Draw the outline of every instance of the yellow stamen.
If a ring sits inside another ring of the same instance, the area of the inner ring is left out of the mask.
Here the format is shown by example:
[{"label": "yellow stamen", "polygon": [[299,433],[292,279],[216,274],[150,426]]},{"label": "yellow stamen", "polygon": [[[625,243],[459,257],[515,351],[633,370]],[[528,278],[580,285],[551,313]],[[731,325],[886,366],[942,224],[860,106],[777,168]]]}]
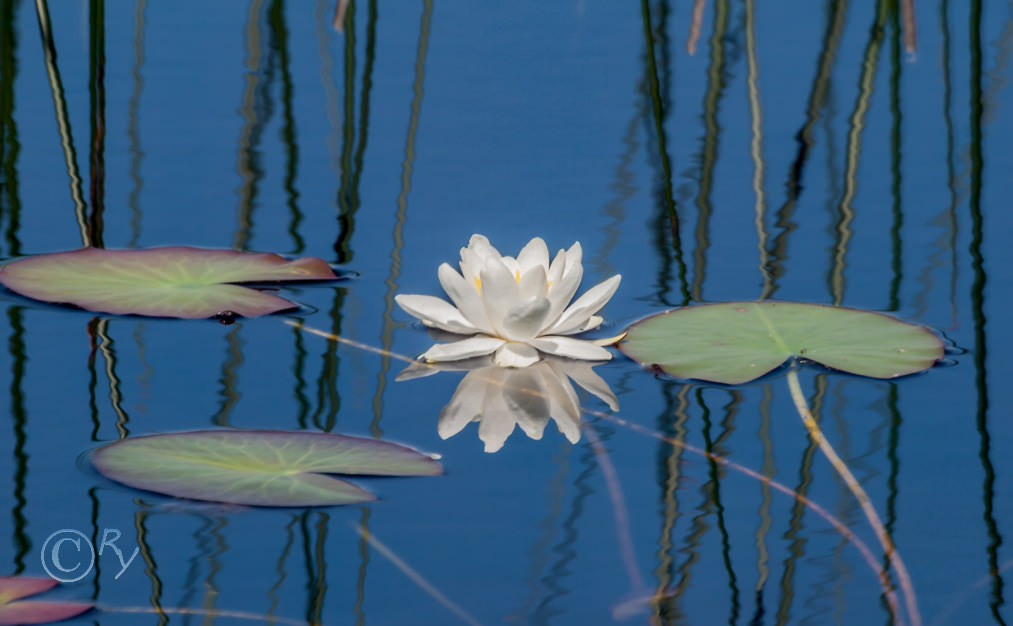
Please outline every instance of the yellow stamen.
[{"label": "yellow stamen", "polygon": [[516,272],[515,278],[518,283],[520,282],[520,275],[519,268]]},{"label": "yellow stamen", "polygon": [[479,276],[474,276],[473,278],[476,284],[476,287],[479,292],[481,292],[481,289],[482,285],[481,280]]}]

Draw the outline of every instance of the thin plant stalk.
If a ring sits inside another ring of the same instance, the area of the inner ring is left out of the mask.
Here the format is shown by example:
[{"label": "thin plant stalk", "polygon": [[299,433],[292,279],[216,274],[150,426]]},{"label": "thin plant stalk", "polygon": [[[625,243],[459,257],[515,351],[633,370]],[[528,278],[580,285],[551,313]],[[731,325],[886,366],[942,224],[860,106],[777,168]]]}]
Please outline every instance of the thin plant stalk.
[{"label": "thin plant stalk", "polygon": [[800,417],[810,436],[818,445],[823,453],[846,484],[859,503],[870,525],[873,529],[887,557],[895,571],[905,600],[905,604],[912,626],[921,626],[921,619],[916,600],[912,582],[907,569],[889,534],[886,530],[868,495],[848,467],[827,440],[811,412],[800,384],[796,368],[792,368],[788,374],[788,382],[792,398]]},{"label": "thin plant stalk", "polygon": [[906,52],[913,57],[915,55],[917,46],[916,42],[917,38],[917,31],[914,10],[914,0],[901,0],[901,13],[903,25],[903,32],[904,44]]},{"label": "thin plant stalk", "polygon": [[686,46],[687,52],[691,55],[695,55],[698,40],[699,40],[706,0],[695,0],[692,12],[692,17],[690,31],[687,40]]},{"label": "thin plant stalk", "polygon": [[635,593],[645,588],[645,583],[636,564],[635,552],[630,531],[630,525],[629,514],[625,503],[625,499],[616,468],[609,457],[608,452],[592,426],[587,425],[582,428],[593,450],[605,479],[614,514],[617,535],[622,559],[632,586],[631,591]]},{"label": "thin plant stalk", "polygon": [[382,554],[398,569],[430,596],[466,623],[472,626],[481,626],[479,622],[443,594],[419,573],[410,566],[388,547],[377,539],[372,532],[358,524],[352,524],[355,529],[371,546]]},{"label": "thin plant stalk", "polygon": [[706,450],[662,434],[636,423],[624,419],[616,415],[585,409],[585,412],[610,421],[640,434],[654,438],[708,459],[722,466],[750,477],[773,489],[791,497],[829,523],[844,539],[852,544],[860,553],[865,561],[876,575],[893,618],[899,623],[900,610],[892,583],[887,573],[880,565],[868,545],[849,528],[826,509],[806,496],[775,480],[757,471],[722,456],[716,455]]},{"label": "thin plant stalk", "polygon": [[[894,589],[889,577],[865,542],[822,506],[787,486],[753,469],[679,440],[666,436],[613,414],[581,407],[583,413],[605,419],[631,430],[660,440],[698,455],[757,480],[773,489],[793,498],[825,520],[846,540],[858,550],[877,578],[892,616],[899,621],[900,610]],[[877,534],[897,572],[913,626],[921,626],[921,621],[914,598],[913,588],[905,566],[897,554],[877,515],[870,505],[874,529],[878,528]],[[425,363],[409,357],[337,335],[306,325],[300,320],[284,320],[286,324],[337,343],[346,345],[409,363]],[[801,401],[800,414],[804,409],[803,422],[809,415],[809,420],[815,425],[798,382],[797,375],[793,370],[789,377],[789,384],[793,380]],[[856,486],[857,482],[827,443],[816,426],[817,440],[829,450],[828,458],[835,458]],[[543,397],[540,392],[524,388],[517,391]],[[486,382],[503,385],[502,381],[489,378]],[[857,486],[867,504],[868,496]]]},{"label": "thin plant stalk", "polygon": [[308,624],[316,626],[314,622],[251,612],[220,609],[214,609],[179,607],[156,608],[145,606],[95,606],[97,610],[103,613],[141,614],[195,616],[200,616],[213,619],[219,617],[231,618],[241,620],[266,622],[272,624],[283,624],[291,626],[303,626]]}]

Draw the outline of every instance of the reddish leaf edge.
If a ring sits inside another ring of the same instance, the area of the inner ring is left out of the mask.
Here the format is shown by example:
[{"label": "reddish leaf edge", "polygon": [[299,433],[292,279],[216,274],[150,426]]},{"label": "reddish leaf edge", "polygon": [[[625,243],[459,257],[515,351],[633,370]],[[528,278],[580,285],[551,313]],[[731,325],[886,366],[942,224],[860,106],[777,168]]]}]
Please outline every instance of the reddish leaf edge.
[{"label": "reddish leaf edge", "polygon": [[51,623],[68,619],[82,614],[94,608],[94,604],[89,602],[49,600],[27,600],[23,599],[44,593],[57,586],[57,581],[51,578],[23,576],[0,576],[0,626],[12,626],[18,624],[38,624]]},{"label": "reddish leaf edge", "polygon": [[[302,262],[313,267],[311,273],[318,274],[310,277],[290,277],[274,280],[268,279],[217,283],[223,285],[235,285],[259,291],[272,291],[281,285],[292,284],[309,286],[356,278],[359,274],[349,271],[339,271],[319,257],[311,256],[292,258],[273,252],[255,252],[217,248],[208,248],[182,245],[129,249],[83,247],[75,249],[8,258],[0,263],[0,277],[10,264],[45,256],[75,255],[90,250],[111,253],[115,255],[129,255],[171,251],[204,253],[202,252],[223,253],[237,256],[248,255],[267,257],[278,264]],[[193,317],[122,312],[113,312],[82,306],[74,302],[45,300],[26,295],[9,286],[0,278],[0,287],[12,296],[37,308],[48,308],[79,311],[107,316],[158,319],[194,319],[215,320],[224,325],[230,325],[241,319],[250,319],[266,315],[312,313],[317,309],[275,294],[268,294],[290,306],[282,306],[262,315],[247,316],[228,310],[220,311],[212,315]]]},{"label": "reddish leaf edge", "polygon": [[313,271],[326,274],[307,278],[291,277],[275,280],[260,280],[229,282],[219,283],[240,285],[275,284],[294,282],[302,284],[309,284],[342,280],[354,277],[355,272],[338,272],[328,263],[319,257],[309,256],[292,258],[273,252],[263,252],[181,245],[147,247],[145,248],[107,248],[87,247],[14,257],[9,258],[0,263],[0,273],[9,265],[20,261],[43,257],[70,256],[77,255],[87,251],[92,251],[127,256],[145,255],[160,252],[201,253],[222,253],[234,256],[255,256],[264,257],[276,262],[276,264],[302,262],[313,267]]}]

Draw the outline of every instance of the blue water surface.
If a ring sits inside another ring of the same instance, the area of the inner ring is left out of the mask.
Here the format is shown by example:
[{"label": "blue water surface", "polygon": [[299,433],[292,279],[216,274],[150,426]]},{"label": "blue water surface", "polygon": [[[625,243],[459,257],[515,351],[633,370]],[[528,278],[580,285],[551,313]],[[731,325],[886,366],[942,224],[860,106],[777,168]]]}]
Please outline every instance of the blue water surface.
[{"label": "blue water surface", "polygon": [[[101,606],[70,624],[228,623],[240,618],[276,624],[1006,624],[1013,616],[1007,601],[1013,512],[1010,332],[1013,169],[1009,84],[1013,10],[1000,0],[840,2],[362,2],[102,3],[0,2],[0,257],[9,258],[81,247],[138,248],[173,244],[317,256],[352,275],[340,283],[286,289],[304,310],[231,324],[95,315],[2,295],[5,454],[0,455],[3,575],[44,576],[42,547],[54,530],[78,529],[98,545],[105,529],[118,529],[124,553],[139,552],[125,572],[108,549],[85,577],[50,594]],[[607,337],[644,315],[691,304],[765,298],[835,304],[884,312],[937,329],[951,347],[944,364],[904,380],[880,381],[803,368],[802,385],[828,439],[868,493],[911,577],[909,586],[896,574],[859,504],[800,424],[782,372],[752,384],[729,387],[666,379],[618,354],[595,369],[618,397],[619,413],[583,390],[580,440],[572,445],[551,422],[537,441],[517,428],[499,451],[486,453],[477,422],[444,439],[436,425],[464,374],[449,372],[405,382],[394,378],[434,340],[393,302],[395,293],[442,295],[435,269],[451,262],[476,232],[510,255],[538,235],[555,251],[582,243],[585,289],[619,272],[623,284],[603,312]],[[381,499],[363,506],[266,510],[183,501],[123,487],[93,472],[86,454],[101,444],[130,436],[210,427],[323,431],[395,440],[441,456],[444,477],[362,479]],[[366,344],[386,354],[328,340],[289,322]]]}]

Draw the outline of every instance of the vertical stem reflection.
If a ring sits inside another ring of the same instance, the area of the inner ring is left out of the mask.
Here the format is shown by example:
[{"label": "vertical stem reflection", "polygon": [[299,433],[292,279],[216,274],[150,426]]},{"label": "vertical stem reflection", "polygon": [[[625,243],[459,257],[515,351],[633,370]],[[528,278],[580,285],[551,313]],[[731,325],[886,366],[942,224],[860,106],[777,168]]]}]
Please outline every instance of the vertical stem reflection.
[{"label": "vertical stem reflection", "polygon": [[974,322],[974,348],[975,386],[977,397],[976,424],[980,439],[979,456],[983,470],[983,518],[989,539],[987,554],[988,571],[992,576],[991,595],[989,604],[995,623],[1006,624],[1000,612],[1004,604],[1004,586],[998,553],[1002,540],[994,514],[995,484],[996,478],[991,456],[991,436],[988,425],[990,400],[987,371],[988,349],[985,303],[987,279],[983,249],[985,225],[981,205],[982,185],[984,162],[982,140],[983,104],[982,47],[981,32],[983,19],[981,0],[971,0],[969,22],[970,76],[970,146],[971,176],[969,203],[971,222],[971,242],[969,247],[973,277],[971,292],[972,315]]},{"label": "vertical stem reflection", "polygon": [[14,550],[14,576],[24,572],[26,568],[26,559],[32,548],[31,538],[27,531],[28,522],[25,513],[27,499],[25,495],[28,471],[27,434],[27,414],[23,387],[27,361],[24,337],[25,331],[21,306],[11,306],[6,313],[11,331],[8,341],[8,350],[12,359],[10,393],[10,411],[12,416],[14,473],[12,481],[13,499],[12,513]]},{"label": "vertical stem reflection", "polygon": [[244,121],[238,142],[237,169],[243,180],[238,193],[237,222],[232,245],[235,250],[247,250],[252,240],[253,210],[256,205],[259,185],[264,173],[261,163],[260,142],[264,127],[271,112],[269,89],[273,74],[273,59],[269,51],[267,62],[263,62],[261,16],[263,0],[254,0],[249,7],[246,29],[246,54],[244,85],[239,112]]},{"label": "vertical stem reflection", "polygon": [[879,54],[885,35],[885,27],[890,5],[889,0],[878,0],[875,21],[870,29],[869,38],[863,57],[861,74],[859,80],[859,91],[849,123],[846,154],[846,169],[844,177],[844,192],[838,207],[838,219],[835,225],[837,239],[834,245],[832,259],[832,267],[829,278],[830,288],[834,305],[841,305],[845,296],[845,285],[844,272],[846,265],[846,257],[852,235],[851,225],[855,217],[854,209],[852,203],[857,192],[859,159],[861,151],[861,136],[874,89],[874,81],[879,62]]},{"label": "vertical stem reflection", "polygon": [[767,249],[767,244],[769,237],[766,226],[766,201],[764,189],[764,163],[762,151],[762,114],[758,83],[758,64],[756,50],[754,0],[745,0],[745,22],[748,75],[747,79],[751,124],[751,154],[754,166],[753,187],[755,198],[754,211],[755,215],[754,220],[757,232],[757,245],[760,258],[759,267],[763,281],[762,299],[773,290],[773,283],[769,265],[769,255]]},{"label": "vertical stem reflection", "polygon": [[[654,25],[648,0],[641,0],[641,6],[646,60],[645,75],[646,96],[650,103],[653,126],[650,134],[657,142],[657,149],[661,170],[657,175],[660,180],[656,194],[659,209],[663,212],[658,215],[659,226],[655,234],[657,246],[663,263],[660,271],[658,299],[669,305],[667,294],[673,255],[680,286],[682,304],[687,304],[691,298],[687,281],[687,269],[683,257],[679,218],[677,213],[672,180],[672,167],[667,146],[667,137],[664,126],[666,114],[665,97],[668,85],[661,82],[656,54],[655,30],[664,35],[664,19],[668,12],[667,3],[662,2],[659,11],[659,25]],[[665,235],[667,230],[672,238],[670,253]],[[663,55],[664,62],[670,63],[669,55]],[[666,66],[665,77],[671,73]]]},{"label": "vertical stem reflection", "polygon": [[137,247],[141,238],[142,212],[140,206],[140,199],[143,182],[141,168],[144,155],[140,139],[140,102],[143,86],[142,68],[144,64],[144,40],[146,0],[138,0],[134,13],[135,24],[133,36],[134,62],[131,71],[133,86],[128,105],[128,117],[127,132],[130,156],[129,175],[132,185],[127,201],[127,206],[130,212],[130,238],[126,245],[127,249]]},{"label": "vertical stem reflection", "polygon": [[105,183],[105,175],[104,150],[106,129],[105,120],[105,87],[104,82],[105,62],[104,0],[89,0],[89,81],[91,134],[90,157],[90,213],[88,217],[88,231],[91,245],[100,248],[104,247],[103,236],[103,222]]},{"label": "vertical stem reflection", "polygon": [[383,432],[380,426],[383,394],[386,387],[391,360],[388,354],[392,345],[395,325],[393,316],[396,293],[402,265],[402,254],[405,244],[404,233],[407,222],[407,202],[411,187],[411,180],[416,154],[416,140],[421,117],[421,108],[424,94],[425,64],[430,37],[434,4],[431,0],[425,0],[419,27],[419,37],[417,45],[407,134],[405,138],[404,155],[401,166],[400,187],[396,202],[395,222],[392,234],[391,262],[389,274],[385,280],[383,323],[380,340],[384,352],[377,378],[377,389],[373,399],[373,419],[370,425],[370,432],[376,437],[381,437]]},{"label": "vertical stem reflection", "polygon": [[[754,593],[756,606],[754,616],[750,623],[759,624],[764,622],[765,609],[763,592],[770,574],[770,568],[768,564],[770,558],[767,543],[767,537],[773,522],[770,512],[772,504],[772,491],[768,483],[761,483],[761,503],[758,511],[759,523],[755,535],[757,554],[757,567],[758,575]],[[763,444],[763,465],[761,471],[764,476],[771,478],[777,474],[773,450],[773,443],[770,436],[771,424],[771,407],[773,395],[770,385],[764,385],[762,398],[759,405],[760,423],[757,439]]]},{"label": "vertical stem reflection", "polygon": [[169,622],[169,618],[162,607],[162,599],[164,588],[164,584],[158,574],[158,570],[153,551],[149,545],[147,537],[148,533],[147,525],[150,515],[148,511],[139,508],[134,515],[134,524],[136,539],[139,549],[139,553],[145,566],[144,572],[151,581],[151,593],[149,597],[149,603],[152,608],[159,616],[157,626],[166,626]]},{"label": "vertical stem reflection", "polygon": [[17,19],[16,10],[18,3],[12,2],[0,2],[0,220],[6,218],[5,237],[8,243],[8,255],[13,256],[20,254],[20,243],[17,236],[20,219],[20,210],[18,158],[20,153],[17,123],[14,116],[15,104],[15,82],[17,74],[17,39],[14,26]]},{"label": "vertical stem reflection", "polygon": [[894,12],[891,22],[892,31],[891,42],[890,107],[892,120],[890,137],[892,210],[893,222],[890,230],[891,248],[891,275],[887,311],[897,311],[900,307],[900,291],[903,275],[903,241],[901,237],[903,222],[902,181],[902,129],[901,84],[902,65],[900,40],[901,36],[897,13]]},{"label": "vertical stem reflection", "polygon": [[691,290],[692,300],[699,302],[704,300],[703,292],[710,241],[710,222],[713,212],[710,197],[715,177],[721,128],[718,119],[719,106],[726,86],[727,60],[724,47],[728,26],[730,9],[728,0],[716,0],[714,24],[710,40],[710,63],[708,67],[707,88],[703,104],[703,117],[705,129],[701,151],[698,190],[695,203],[698,211],[695,233],[695,246],[693,254],[693,266],[694,272]]},{"label": "vertical stem reflection", "polygon": [[795,208],[803,188],[803,174],[811,149],[815,144],[814,131],[821,118],[831,84],[832,70],[846,21],[847,0],[832,0],[827,7],[827,21],[816,71],[808,100],[805,122],[796,135],[798,146],[796,157],[791,165],[786,183],[786,200],[777,212],[775,226],[779,229],[770,245],[769,263],[771,282],[761,295],[761,299],[771,298],[778,289],[778,280],[786,271],[785,263],[789,257],[788,252],[789,236],[798,227],[793,218]]},{"label": "vertical stem reflection", "polygon": [[[677,494],[682,478],[682,470],[684,447],[677,445],[665,445],[660,447],[658,464],[659,482],[662,487],[663,514],[658,543],[658,564],[654,571],[659,583],[652,602],[655,617],[667,618],[669,623],[682,612],[677,603],[682,599],[673,593],[675,557],[672,553],[674,546],[672,539],[676,524],[681,515]],[[663,390],[665,401],[664,409],[658,416],[658,431],[674,441],[685,442],[688,434],[687,423],[689,419],[689,402],[687,397],[692,385],[678,384],[678,393],[673,393],[677,383],[665,380]]]},{"label": "vertical stem reflection", "polygon": [[82,245],[86,247],[92,245],[88,226],[87,209],[82,190],[82,181],[79,173],[63,88],[57,64],[57,55],[52,33],[47,0],[35,0],[36,9],[44,53],[48,78],[56,112],[57,122],[70,182],[70,189],[75,208],[75,215],[82,241]]}]

